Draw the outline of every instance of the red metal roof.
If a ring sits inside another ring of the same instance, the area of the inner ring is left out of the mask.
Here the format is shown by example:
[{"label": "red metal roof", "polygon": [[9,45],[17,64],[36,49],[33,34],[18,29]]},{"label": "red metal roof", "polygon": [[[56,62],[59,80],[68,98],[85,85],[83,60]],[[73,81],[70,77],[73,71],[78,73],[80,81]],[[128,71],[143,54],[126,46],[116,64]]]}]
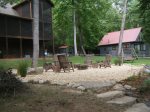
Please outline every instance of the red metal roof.
[{"label": "red metal roof", "polygon": [[[99,43],[98,46],[107,45],[116,44],[120,43],[119,42],[120,31],[116,31],[118,32],[111,32],[105,35]],[[140,33],[142,28],[140,27],[138,28],[131,29],[125,30],[124,29],[123,39],[123,43],[129,42],[133,42],[136,41]]]}]

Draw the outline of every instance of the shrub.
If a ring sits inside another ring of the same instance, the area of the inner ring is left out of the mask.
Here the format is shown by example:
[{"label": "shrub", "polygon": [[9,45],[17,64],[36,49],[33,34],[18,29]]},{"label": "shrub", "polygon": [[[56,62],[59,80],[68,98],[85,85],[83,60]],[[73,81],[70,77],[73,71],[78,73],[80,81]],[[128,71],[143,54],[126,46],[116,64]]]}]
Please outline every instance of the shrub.
[{"label": "shrub", "polygon": [[11,70],[12,69],[5,71],[0,71],[0,93],[1,95],[0,96],[5,95],[12,95],[16,93],[14,92],[21,92],[22,89],[23,91],[23,89],[28,87],[24,85],[20,80],[15,77],[15,74],[12,73]]},{"label": "shrub", "polygon": [[125,80],[129,81],[133,81],[137,79],[137,76],[134,75],[129,77]]},{"label": "shrub", "polygon": [[28,63],[24,61],[23,61],[19,63],[17,71],[18,75],[22,76],[20,77],[25,77],[27,75]]},{"label": "shrub", "polygon": [[119,65],[120,66],[122,62],[121,59],[122,58],[118,58],[114,60],[114,64],[117,65]]},{"label": "shrub", "polygon": [[150,78],[145,80],[144,81],[140,88],[140,92],[145,92],[150,91]]}]

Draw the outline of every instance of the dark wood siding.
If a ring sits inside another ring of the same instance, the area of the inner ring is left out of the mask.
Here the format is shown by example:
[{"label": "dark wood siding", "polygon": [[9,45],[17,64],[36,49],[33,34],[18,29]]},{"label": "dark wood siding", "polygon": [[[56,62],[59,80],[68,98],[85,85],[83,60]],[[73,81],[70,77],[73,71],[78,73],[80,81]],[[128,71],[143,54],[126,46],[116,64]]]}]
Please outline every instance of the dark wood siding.
[{"label": "dark wood siding", "polygon": [[32,20],[27,20],[15,17],[4,15],[0,15],[0,37],[4,37],[17,38],[27,38],[32,39]]},{"label": "dark wood siding", "polygon": [[4,37],[6,34],[6,28],[5,21],[6,17],[2,15],[0,15],[0,37]]},{"label": "dark wood siding", "polygon": [[24,4],[17,7],[15,9],[19,14],[20,16],[28,18],[32,18],[32,12],[31,1],[29,1],[25,3]]},{"label": "dark wood siding", "polygon": [[30,3],[27,3],[29,4],[24,4],[26,5],[22,6],[22,16],[24,17],[28,17],[29,19],[31,14],[30,13]]},{"label": "dark wood siding", "polygon": [[40,40],[44,40],[42,39],[46,40],[50,40],[52,37],[52,12],[51,8],[52,8],[51,4],[50,4],[45,0],[40,0],[39,10],[40,14],[40,24],[39,22],[40,28]]},{"label": "dark wood siding", "polygon": [[7,35],[5,36],[12,36],[12,37],[16,36],[20,36],[20,32],[18,31],[20,31],[20,27],[19,23],[20,19],[19,18],[11,17],[7,16],[6,18],[7,24],[6,22],[7,30]]},{"label": "dark wood siding", "polygon": [[24,38],[32,38],[32,21],[26,20],[21,20],[21,36]]}]

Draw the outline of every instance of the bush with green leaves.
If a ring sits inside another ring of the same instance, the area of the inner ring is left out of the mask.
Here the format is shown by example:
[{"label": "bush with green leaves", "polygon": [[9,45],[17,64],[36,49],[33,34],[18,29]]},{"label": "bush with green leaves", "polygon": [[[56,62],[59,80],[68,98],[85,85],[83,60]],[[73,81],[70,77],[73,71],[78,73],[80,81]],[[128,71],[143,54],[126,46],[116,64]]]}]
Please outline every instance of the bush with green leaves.
[{"label": "bush with green leaves", "polygon": [[129,77],[125,80],[129,81],[133,81],[137,79],[137,76],[133,75]]},{"label": "bush with green leaves", "polygon": [[140,88],[140,92],[143,93],[149,91],[150,93],[150,78],[149,78],[145,80],[144,81]]},{"label": "bush with green leaves", "polygon": [[119,65],[120,66],[122,62],[121,59],[122,58],[118,58],[114,60],[114,64],[117,65]]},{"label": "bush with green leaves", "polygon": [[16,93],[16,92],[20,92],[19,93],[27,88],[27,86],[20,81],[20,80],[16,78],[15,74],[12,73],[11,69],[4,71],[0,71],[0,95],[1,97],[5,95],[5,96],[10,95],[12,95]]},{"label": "bush with green leaves", "polygon": [[18,75],[20,75],[22,77],[26,77],[27,74],[28,64],[26,61],[23,61],[19,63],[17,70]]}]

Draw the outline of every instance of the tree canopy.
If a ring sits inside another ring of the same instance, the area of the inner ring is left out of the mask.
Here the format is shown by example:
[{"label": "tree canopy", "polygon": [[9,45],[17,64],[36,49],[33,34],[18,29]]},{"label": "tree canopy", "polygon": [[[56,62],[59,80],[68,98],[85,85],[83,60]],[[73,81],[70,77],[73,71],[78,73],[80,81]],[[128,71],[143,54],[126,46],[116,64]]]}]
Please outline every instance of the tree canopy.
[{"label": "tree canopy", "polygon": [[[77,21],[76,26],[77,24],[77,33],[78,47],[82,43],[85,48],[85,49],[94,50],[97,45],[100,39],[101,38],[102,38],[104,34],[110,31],[119,30],[120,26],[120,21],[121,21],[119,13],[118,13],[114,7],[112,7],[112,1],[108,0],[75,0],[76,19]],[[74,7],[72,6],[72,2],[69,0],[62,0],[64,1],[57,0],[53,0],[55,7],[53,12],[54,16],[54,32],[56,45],[65,44],[72,46],[73,44],[73,21],[72,10]]]},{"label": "tree canopy", "polygon": [[[112,31],[116,31],[120,30],[122,13],[123,1],[124,0],[74,0],[74,6],[72,0],[52,0],[52,1],[55,5],[53,9],[53,26],[55,42],[55,46],[59,46],[63,44],[66,44],[73,47],[73,9],[75,9],[76,13],[77,38],[78,49],[79,48],[83,45],[85,49],[92,50],[96,48],[99,41],[104,35],[105,34]],[[150,39],[147,37],[150,37],[150,27],[149,29],[150,23],[150,1],[148,0],[128,0],[127,15],[125,29],[138,27],[141,26],[143,27],[144,37],[145,40],[150,43]],[[20,1],[21,0],[0,0],[0,5],[3,6],[8,3],[16,3]]]},{"label": "tree canopy", "polygon": [[22,0],[0,0],[0,6],[4,6],[3,7],[7,4],[9,3],[10,4],[17,3],[21,1]]},{"label": "tree canopy", "polygon": [[145,40],[145,42],[149,43],[150,45],[150,1],[148,0],[139,0],[140,12],[141,13],[140,16],[142,19],[143,34],[145,34],[143,36]]}]

